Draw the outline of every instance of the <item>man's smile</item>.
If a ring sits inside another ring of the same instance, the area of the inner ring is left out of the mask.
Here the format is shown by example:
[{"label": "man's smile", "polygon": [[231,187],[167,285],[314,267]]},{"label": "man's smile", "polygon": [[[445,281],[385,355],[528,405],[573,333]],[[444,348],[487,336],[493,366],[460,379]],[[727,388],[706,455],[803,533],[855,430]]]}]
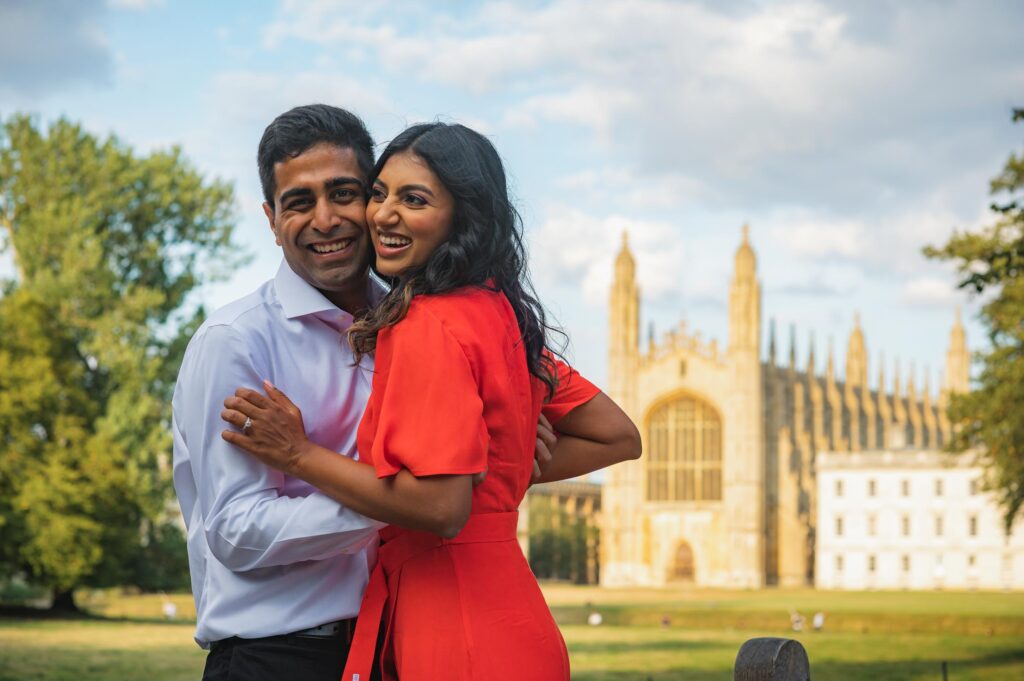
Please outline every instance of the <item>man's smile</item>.
[{"label": "man's smile", "polygon": [[353,236],[333,240],[314,243],[306,246],[307,249],[319,255],[330,255],[348,249],[357,238]]}]

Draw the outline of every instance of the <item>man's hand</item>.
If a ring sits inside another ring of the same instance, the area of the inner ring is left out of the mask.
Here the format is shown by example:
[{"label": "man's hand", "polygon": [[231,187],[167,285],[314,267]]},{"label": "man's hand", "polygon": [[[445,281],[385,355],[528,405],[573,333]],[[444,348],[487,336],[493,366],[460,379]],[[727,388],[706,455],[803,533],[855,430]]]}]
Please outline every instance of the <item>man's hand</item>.
[{"label": "man's hand", "polygon": [[541,414],[538,421],[535,454],[535,459],[533,463],[533,472],[531,482],[535,482],[540,479],[544,471],[552,460],[552,452],[557,442],[557,437],[551,424],[545,416]]}]

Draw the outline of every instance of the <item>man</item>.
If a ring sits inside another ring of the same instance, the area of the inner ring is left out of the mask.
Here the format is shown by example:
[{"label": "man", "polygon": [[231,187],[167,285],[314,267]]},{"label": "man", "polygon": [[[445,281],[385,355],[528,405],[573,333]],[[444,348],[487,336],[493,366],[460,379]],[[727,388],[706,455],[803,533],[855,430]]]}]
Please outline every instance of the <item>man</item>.
[{"label": "man", "polygon": [[356,456],[355,434],[370,391],[372,363],[354,366],[344,335],[354,316],[385,293],[367,274],[371,246],[365,224],[366,181],[373,164],[372,139],[355,115],[334,107],[317,105],[295,108],[272,121],[259,144],[258,161],[267,219],[285,258],[275,277],[251,294],[215,312],[194,335],[185,354],[173,400],[174,482],[188,532],[190,570],[197,611],[196,642],[210,650],[203,679],[339,679],[344,665],[349,639],[375,555],[378,523],[355,514],[303,482],[273,471],[221,439],[223,400],[241,386],[258,387],[266,378],[285,391],[302,410],[310,439],[343,455]]}]

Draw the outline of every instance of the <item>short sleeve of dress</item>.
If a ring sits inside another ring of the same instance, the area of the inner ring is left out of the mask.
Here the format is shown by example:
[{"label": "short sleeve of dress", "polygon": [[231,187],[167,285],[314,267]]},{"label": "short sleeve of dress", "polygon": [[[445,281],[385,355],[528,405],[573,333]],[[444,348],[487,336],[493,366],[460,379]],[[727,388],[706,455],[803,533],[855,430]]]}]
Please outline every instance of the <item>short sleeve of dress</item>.
[{"label": "short sleeve of dress", "polygon": [[489,438],[483,415],[483,404],[472,365],[463,347],[442,321],[421,305],[413,305],[402,322],[379,333],[376,354],[376,365],[381,373],[374,378],[373,391],[379,394],[372,399],[378,420],[372,443],[372,460],[379,478],[393,475],[403,468],[418,476],[446,474],[473,474],[486,470]]},{"label": "short sleeve of dress", "polygon": [[542,414],[553,424],[562,419],[573,409],[589,401],[599,393],[599,389],[562,361],[555,359],[555,363],[558,380],[558,384],[552,399],[542,406]]}]

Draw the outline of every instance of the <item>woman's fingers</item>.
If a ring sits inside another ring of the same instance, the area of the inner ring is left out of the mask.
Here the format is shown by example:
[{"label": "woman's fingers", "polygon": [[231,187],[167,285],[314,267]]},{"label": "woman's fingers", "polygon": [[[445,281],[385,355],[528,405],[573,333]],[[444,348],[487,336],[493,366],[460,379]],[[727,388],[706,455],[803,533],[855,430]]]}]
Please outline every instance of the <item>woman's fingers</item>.
[{"label": "woman's fingers", "polygon": [[[267,398],[253,391],[245,389],[239,389],[236,394],[225,399],[223,404],[226,408],[240,412],[245,416],[255,418],[264,412]],[[256,395],[264,402],[262,404],[240,394],[244,390],[247,394]]]},{"label": "woman's fingers", "polygon": [[221,434],[223,440],[240,448],[260,458],[260,451],[255,445],[252,439],[240,432],[233,430],[224,430]]},{"label": "woman's fingers", "polygon": [[263,380],[263,387],[270,399],[286,407],[292,407],[294,405],[284,392],[280,390],[268,380]]},{"label": "woman's fingers", "polygon": [[222,410],[220,415],[223,420],[236,427],[240,430],[244,427],[247,415],[239,411],[230,408]]},{"label": "woman's fingers", "polygon": [[272,406],[272,402],[269,398],[254,390],[247,388],[240,388],[235,391],[235,396],[248,402],[259,409],[265,409]]}]

